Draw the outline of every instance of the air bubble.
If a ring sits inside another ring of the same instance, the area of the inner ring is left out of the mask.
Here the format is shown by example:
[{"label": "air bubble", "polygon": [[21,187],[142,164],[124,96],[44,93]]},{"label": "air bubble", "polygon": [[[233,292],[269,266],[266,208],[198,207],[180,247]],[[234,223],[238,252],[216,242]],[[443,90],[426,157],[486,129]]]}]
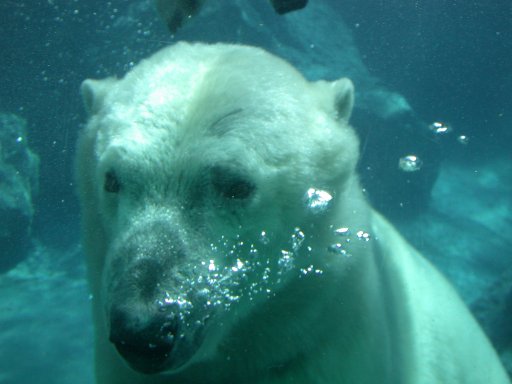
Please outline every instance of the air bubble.
[{"label": "air bubble", "polygon": [[370,240],[370,234],[362,230],[361,230],[357,232],[356,235],[359,240],[368,241]]},{"label": "air bubble", "polygon": [[434,123],[430,124],[429,128],[433,133],[437,135],[442,135],[451,132],[452,130],[451,126],[445,123],[441,122],[432,122]]},{"label": "air bubble", "polygon": [[300,271],[303,274],[301,275],[306,275],[314,273],[314,274],[319,275],[323,274],[323,270],[316,268],[312,265],[309,265],[309,266],[305,268],[301,268]]},{"label": "air bubble", "polygon": [[325,211],[328,207],[330,202],[333,198],[331,194],[326,191],[313,188],[309,188],[306,194],[306,206],[313,214],[317,214]]},{"label": "air bubble", "polygon": [[266,231],[262,230],[264,231],[261,231],[260,237],[259,239],[261,243],[265,245],[269,244],[270,240],[268,235]]},{"label": "air bubble", "polygon": [[292,236],[292,247],[295,253],[296,252],[300,249],[300,248],[305,238],[305,236],[301,229],[297,227],[297,228],[294,229],[294,232]]},{"label": "air bubble", "polygon": [[176,304],[177,305],[181,308],[182,307],[190,307],[193,305],[185,299],[179,296],[176,298],[171,297],[168,292],[167,293],[166,291],[164,300],[162,304],[167,306],[170,305]]},{"label": "air bubble", "polygon": [[281,272],[285,272],[291,270],[293,267],[293,261],[294,263],[293,257],[293,253],[289,251],[285,250],[281,250],[281,256],[278,261],[279,268],[280,266],[282,270]]},{"label": "air bubble", "polygon": [[467,145],[469,142],[469,137],[465,135],[461,135],[457,137],[457,141],[462,144],[465,145]]},{"label": "air bubble", "polygon": [[345,256],[349,256],[348,252],[344,249],[343,245],[339,243],[334,243],[336,244],[332,244],[328,247],[328,251],[335,254]]},{"label": "air bubble", "polygon": [[[197,297],[200,299],[207,299],[210,295],[211,294],[209,289],[205,288],[201,289],[197,292]],[[200,280],[203,280],[198,278],[198,283],[200,283]]]},{"label": "air bubble", "polygon": [[409,155],[399,159],[399,167],[402,171],[407,172],[415,172],[420,170],[423,164],[422,160],[416,156],[414,155]]},{"label": "air bubble", "polygon": [[262,276],[262,280],[265,281],[266,281],[270,278],[271,270],[269,267],[266,267],[263,272]]},{"label": "air bubble", "polygon": [[337,235],[345,237],[350,235],[350,231],[349,228],[345,227],[341,227],[336,229],[335,228],[334,233]]},{"label": "air bubble", "polygon": [[236,264],[236,266],[232,266],[231,269],[233,272],[237,272],[243,269],[244,265],[244,263],[239,259],[237,259]]}]

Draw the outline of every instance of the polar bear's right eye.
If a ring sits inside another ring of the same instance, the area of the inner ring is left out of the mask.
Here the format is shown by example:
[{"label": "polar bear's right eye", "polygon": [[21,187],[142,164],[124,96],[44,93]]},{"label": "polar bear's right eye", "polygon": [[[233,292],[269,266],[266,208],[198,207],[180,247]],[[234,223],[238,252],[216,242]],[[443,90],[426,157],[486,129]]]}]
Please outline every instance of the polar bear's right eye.
[{"label": "polar bear's right eye", "polygon": [[248,179],[238,173],[231,170],[220,167],[214,167],[212,170],[212,183],[215,190],[224,198],[232,200],[245,200],[252,196],[256,188],[254,184]]},{"label": "polar bear's right eye", "polygon": [[116,173],[112,170],[109,171],[105,173],[104,185],[104,189],[106,192],[113,193],[117,193],[120,191],[121,185],[117,177]]}]

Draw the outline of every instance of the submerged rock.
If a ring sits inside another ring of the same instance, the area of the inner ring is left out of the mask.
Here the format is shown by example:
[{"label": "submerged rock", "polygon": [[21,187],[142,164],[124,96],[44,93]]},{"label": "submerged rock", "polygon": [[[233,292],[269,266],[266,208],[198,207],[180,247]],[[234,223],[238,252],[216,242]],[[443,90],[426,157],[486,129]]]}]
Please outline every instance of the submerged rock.
[{"label": "submerged rock", "polygon": [[[158,12],[167,25],[170,31],[174,33],[186,23],[186,21],[190,19],[197,14],[204,4],[205,0],[155,0],[155,4]],[[277,14],[281,15],[304,8],[307,4],[309,0],[270,0],[270,3]]]},{"label": "submerged rock", "polygon": [[26,129],[26,122],[15,115],[0,113],[0,214],[2,218],[0,222],[0,272],[8,270],[25,258],[31,245],[30,236],[32,219],[34,214],[33,199],[38,189],[39,165],[39,157],[28,148]]}]

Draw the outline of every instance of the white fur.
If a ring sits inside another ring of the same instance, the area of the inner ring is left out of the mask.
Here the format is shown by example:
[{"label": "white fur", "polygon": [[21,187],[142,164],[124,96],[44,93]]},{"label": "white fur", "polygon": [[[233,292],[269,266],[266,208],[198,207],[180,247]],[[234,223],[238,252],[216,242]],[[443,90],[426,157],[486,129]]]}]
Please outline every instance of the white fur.
[{"label": "white fur", "polygon": [[[188,44],[181,43],[164,49],[138,65],[121,80],[84,81],[82,92],[91,118],[79,141],[77,171],[83,215],[83,231],[93,303],[96,332],[96,367],[98,384],[240,383],[457,384],[504,384],[509,382],[495,353],[473,318],[444,278],[405,241],[392,226],[369,207],[362,196],[354,170],[358,155],[358,141],[348,122],[353,102],[353,87],[349,80],[310,83],[283,61],[259,49],[241,46]],[[215,307],[201,343],[181,365],[156,375],[139,374],[127,366],[108,340],[108,308],[121,304],[130,311],[139,311],[140,305],[129,300],[138,292],[121,293],[110,287],[127,278],[117,267],[146,258],[166,267],[158,279],[159,295],[177,295],[193,304],[183,314],[183,338],[188,339],[195,320]],[[255,189],[249,198],[234,202],[216,193],[214,167],[229,169],[254,183]],[[325,210],[308,207],[307,192],[311,187],[328,193],[333,197]],[[192,299],[205,279],[214,279],[207,290],[218,303],[200,306]],[[104,191],[105,173],[114,170],[122,189],[116,193]],[[349,242],[334,231],[339,228],[350,228]],[[357,237],[359,229],[371,235],[369,241]],[[347,252],[329,252],[335,246]]]}]

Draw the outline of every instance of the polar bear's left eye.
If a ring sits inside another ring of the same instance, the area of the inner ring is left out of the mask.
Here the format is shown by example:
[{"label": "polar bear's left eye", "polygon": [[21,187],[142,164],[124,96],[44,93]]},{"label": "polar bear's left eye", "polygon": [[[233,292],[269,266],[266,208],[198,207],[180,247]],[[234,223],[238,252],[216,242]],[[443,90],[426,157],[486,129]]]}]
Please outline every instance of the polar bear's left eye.
[{"label": "polar bear's left eye", "polygon": [[227,199],[244,200],[249,198],[254,192],[256,188],[255,184],[250,180],[243,176],[231,170],[220,167],[214,167],[212,170],[212,184],[215,190],[223,197]]},{"label": "polar bear's left eye", "polygon": [[121,185],[117,177],[116,173],[112,170],[109,171],[105,173],[104,185],[104,189],[106,192],[113,193],[117,193],[120,191]]}]

